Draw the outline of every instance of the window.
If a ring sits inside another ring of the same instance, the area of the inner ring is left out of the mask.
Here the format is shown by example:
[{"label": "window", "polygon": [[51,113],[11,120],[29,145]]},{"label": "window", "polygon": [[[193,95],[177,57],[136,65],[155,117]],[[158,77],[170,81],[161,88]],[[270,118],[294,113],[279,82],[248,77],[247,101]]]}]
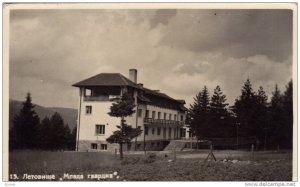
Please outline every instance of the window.
[{"label": "window", "polygon": [[105,134],[105,125],[96,125],[96,134]]},{"label": "window", "polygon": [[169,120],[172,120],[172,114],[169,114]]},{"label": "window", "polygon": [[146,110],[145,117],[145,118],[149,118],[149,110]]},{"label": "window", "polygon": [[86,114],[92,114],[92,106],[86,106]]},{"label": "window", "polygon": [[152,119],[155,119],[155,111],[152,111]]},{"label": "window", "polygon": [[155,128],[152,128],[152,135],[156,134],[155,133]]},{"label": "window", "polygon": [[101,144],[101,149],[103,150],[107,150],[107,144]]},{"label": "window", "polygon": [[169,128],[169,138],[171,138],[172,128]]},{"label": "window", "polygon": [[181,121],[183,121],[183,115],[181,115]]},{"label": "window", "polygon": [[161,130],[159,126],[157,129],[157,135],[160,135],[160,130]]},{"label": "window", "polygon": [[84,95],[87,96],[92,96],[92,90],[90,89],[85,89],[85,91]]},{"label": "window", "polygon": [[97,144],[96,143],[92,143],[91,145],[91,149],[97,149]]},{"label": "window", "polygon": [[148,135],[148,126],[145,126],[145,135]]},{"label": "window", "polygon": [[138,117],[142,117],[142,109],[138,109]]},{"label": "window", "polygon": [[177,116],[175,114],[174,116],[174,120],[176,121],[177,120]]},{"label": "window", "polygon": [[164,120],[166,120],[167,116],[166,112],[165,114],[164,112]]},{"label": "window", "polygon": [[161,119],[161,112],[158,112],[158,119]]}]

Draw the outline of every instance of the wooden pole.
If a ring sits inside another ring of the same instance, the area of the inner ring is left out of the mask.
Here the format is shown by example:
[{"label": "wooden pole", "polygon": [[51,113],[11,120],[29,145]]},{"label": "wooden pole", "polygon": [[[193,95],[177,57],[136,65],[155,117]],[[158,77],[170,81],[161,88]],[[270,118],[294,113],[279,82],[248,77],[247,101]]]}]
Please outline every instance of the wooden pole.
[{"label": "wooden pole", "polygon": [[216,158],[213,153],[213,146],[214,145],[210,144],[210,151],[206,159],[206,162],[211,156],[214,160],[215,162],[216,160]]}]

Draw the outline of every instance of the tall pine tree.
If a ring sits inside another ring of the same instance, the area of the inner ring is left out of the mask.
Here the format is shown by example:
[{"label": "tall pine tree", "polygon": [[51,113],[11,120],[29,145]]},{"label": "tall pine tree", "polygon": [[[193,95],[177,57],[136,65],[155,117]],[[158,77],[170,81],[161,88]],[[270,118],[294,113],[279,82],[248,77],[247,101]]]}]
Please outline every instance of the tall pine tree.
[{"label": "tall pine tree", "polygon": [[282,103],[284,118],[284,125],[283,130],[285,142],[284,140],[284,147],[288,148],[292,148],[293,132],[293,87],[292,80],[290,80],[288,84],[286,86],[286,90],[283,95],[282,98],[283,105]]},{"label": "tall pine tree", "polygon": [[232,128],[232,120],[230,115],[229,114],[227,109],[228,103],[226,103],[226,97],[221,90],[220,86],[218,86],[214,89],[214,93],[211,98],[210,105],[210,123],[209,125],[210,129],[209,131],[210,137],[214,138],[223,137],[228,137],[232,136],[233,129]]},{"label": "tall pine tree", "polygon": [[264,149],[268,148],[267,147],[269,136],[270,128],[269,121],[268,104],[267,102],[268,98],[262,86],[260,86],[258,91],[256,95],[255,96],[256,100],[256,104],[255,109],[256,107],[255,113],[256,119],[255,117],[254,126],[255,130],[254,131],[256,137],[259,143],[257,146],[262,145],[263,145]]},{"label": "tall pine tree", "polygon": [[270,108],[270,129],[271,127],[270,136],[270,140],[273,146],[273,148],[278,146],[282,147],[283,145],[282,143],[284,138],[283,137],[283,128],[284,124],[283,113],[284,112],[283,109],[282,103],[283,98],[277,84],[275,85],[275,89],[272,93],[271,103]]},{"label": "tall pine tree", "polygon": [[34,110],[34,105],[32,104],[31,97],[30,93],[28,93],[26,99],[27,100],[23,103],[23,107],[18,114],[14,117],[12,130],[10,130],[9,145],[10,149],[35,149],[39,148],[39,141],[38,137],[39,131],[39,125],[40,121],[38,116]]},{"label": "tall pine tree", "polygon": [[240,125],[239,134],[242,136],[254,136],[255,134],[256,105],[256,100],[255,93],[252,88],[252,85],[249,78],[248,78],[244,84],[241,91],[241,96],[235,101],[233,109],[237,116],[237,121],[238,121]]},{"label": "tall pine tree", "polygon": [[207,137],[209,128],[210,113],[210,101],[208,89],[205,85],[201,92],[198,93],[194,99],[194,103],[190,105],[189,114],[188,126],[189,126],[194,137],[195,136],[196,136],[198,140]]},{"label": "tall pine tree", "polygon": [[227,115],[227,109],[228,103],[226,103],[226,97],[221,90],[220,86],[217,86],[214,91],[214,93],[211,99],[210,105],[211,113],[219,118],[224,117]]}]

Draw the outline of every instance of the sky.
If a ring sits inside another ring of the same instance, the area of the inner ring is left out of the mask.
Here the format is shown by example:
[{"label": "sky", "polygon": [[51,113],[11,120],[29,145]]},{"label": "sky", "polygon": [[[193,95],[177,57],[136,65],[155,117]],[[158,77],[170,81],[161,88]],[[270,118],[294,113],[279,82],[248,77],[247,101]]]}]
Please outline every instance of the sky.
[{"label": "sky", "polygon": [[72,87],[72,84],[100,73],[120,73],[128,77],[128,69],[133,68],[138,70],[138,83],[143,83],[145,87],[163,92],[174,98],[187,100],[187,108],[197,93],[206,85],[211,96],[215,87],[219,84],[229,104],[233,104],[235,99],[241,94],[241,89],[245,80],[249,77],[255,91],[262,85],[270,99],[276,83],[283,92],[292,75],[292,10],[244,10],[166,9],[128,9],[118,10],[114,9],[82,10],[54,10],[14,10],[10,11],[9,66],[9,79],[10,99],[25,100],[26,93],[30,92],[34,103],[48,107],[60,107],[77,108],[79,96],[78,88]]}]

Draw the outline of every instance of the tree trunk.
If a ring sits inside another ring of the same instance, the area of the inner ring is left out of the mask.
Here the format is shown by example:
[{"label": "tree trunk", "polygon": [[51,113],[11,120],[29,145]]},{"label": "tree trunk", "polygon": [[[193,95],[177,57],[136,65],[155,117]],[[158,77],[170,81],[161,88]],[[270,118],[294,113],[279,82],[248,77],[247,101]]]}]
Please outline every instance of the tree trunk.
[{"label": "tree trunk", "polygon": [[[119,143],[120,149],[120,159],[123,159],[123,142],[121,142]],[[121,119],[121,129],[120,129],[123,136],[124,128],[124,116],[122,116]]]},{"label": "tree trunk", "polygon": [[123,159],[123,143],[119,143],[120,159]]}]

